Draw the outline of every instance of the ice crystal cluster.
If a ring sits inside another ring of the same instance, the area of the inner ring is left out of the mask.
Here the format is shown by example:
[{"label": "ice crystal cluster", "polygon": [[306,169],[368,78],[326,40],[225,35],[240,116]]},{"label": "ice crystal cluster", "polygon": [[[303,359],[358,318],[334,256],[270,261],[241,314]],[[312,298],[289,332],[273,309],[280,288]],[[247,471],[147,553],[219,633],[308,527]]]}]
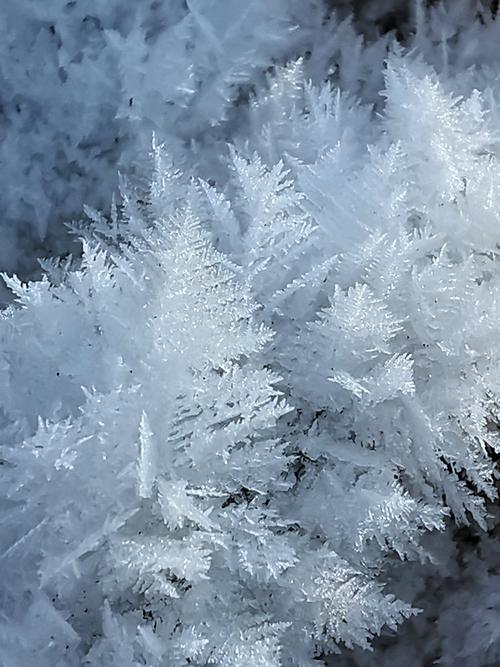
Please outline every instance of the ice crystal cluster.
[{"label": "ice crystal cluster", "polygon": [[[407,13],[395,2],[356,3],[357,23],[319,2],[76,2],[24,0],[4,6],[3,43],[13,67],[1,69],[4,124],[2,129],[4,270],[21,248],[35,250],[34,232],[67,252],[70,241],[60,222],[85,203],[85,219],[72,225],[74,254],[42,260],[42,278],[28,282],[5,272],[4,281],[14,298],[0,313],[0,666],[5,667],[273,667],[443,665],[486,667],[500,664],[500,559],[496,461],[500,453],[500,207],[499,23],[490,7],[459,1],[429,8],[418,2]],[[401,19],[399,33],[383,28],[392,12]],[[20,272],[31,260],[25,255],[16,261]]]}]

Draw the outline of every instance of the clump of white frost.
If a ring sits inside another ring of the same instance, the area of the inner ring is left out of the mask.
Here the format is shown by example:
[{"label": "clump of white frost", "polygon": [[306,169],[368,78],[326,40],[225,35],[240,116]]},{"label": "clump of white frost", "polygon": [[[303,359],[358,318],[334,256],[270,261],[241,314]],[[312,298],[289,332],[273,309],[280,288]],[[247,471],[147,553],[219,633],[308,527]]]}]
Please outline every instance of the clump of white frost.
[{"label": "clump of white frost", "polygon": [[[442,38],[443,61],[429,67],[424,58],[396,49],[365,85],[344,85],[333,68],[326,83],[307,78],[326,58],[321,50],[276,71],[240,112],[247,122],[231,125],[232,145],[217,162],[217,188],[199,163],[205,181],[179,169],[178,154],[153,144],[152,161],[133,188],[124,182],[109,217],[88,206],[81,258],[44,262],[44,278],[27,284],[14,277],[4,277],[16,300],[0,315],[1,495],[0,663],[10,666],[131,666],[311,667],[339,652],[338,664],[389,665],[404,658],[416,666],[431,660],[481,667],[494,663],[500,652],[496,596],[496,491],[500,393],[499,147],[495,70],[459,71],[467,57]],[[465,26],[462,2],[445,19],[480,53],[477,23]],[[427,22],[430,36],[439,18],[421,12],[415,42],[428,61],[432,50],[420,28]],[[352,42],[358,61],[376,72],[375,47]],[[386,81],[376,114],[367,103],[376,75]],[[187,6],[206,39],[214,35],[193,2]],[[333,22],[322,22],[316,35],[336,34]],[[187,108],[194,109],[204,87],[200,84]],[[497,23],[484,21],[484,33],[493,34]],[[401,624],[401,641],[387,639]],[[448,581],[458,590],[448,596]]]}]

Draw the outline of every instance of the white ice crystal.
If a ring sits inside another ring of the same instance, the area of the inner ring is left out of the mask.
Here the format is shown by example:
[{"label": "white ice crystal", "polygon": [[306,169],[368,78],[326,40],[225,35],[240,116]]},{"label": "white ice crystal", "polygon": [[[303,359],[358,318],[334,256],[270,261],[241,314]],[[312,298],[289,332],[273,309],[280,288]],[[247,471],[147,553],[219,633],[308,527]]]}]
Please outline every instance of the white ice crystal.
[{"label": "white ice crystal", "polygon": [[[82,102],[81,140],[93,136],[99,159],[71,159],[79,184],[36,176],[51,164],[65,170],[69,160],[54,143],[46,153],[43,141],[68,134],[55,116],[41,114],[39,124],[55,123],[53,129],[25,134],[26,151],[11,148],[23,126],[14,125],[0,154],[11,154],[25,200],[8,191],[7,220],[36,209],[40,234],[55,209],[62,217],[97,184],[86,208],[87,221],[73,225],[82,253],[42,262],[43,278],[30,282],[4,275],[14,301],[0,313],[0,572],[0,665],[8,667],[165,667],[310,667],[329,660],[338,665],[446,664],[485,667],[499,660],[497,459],[499,454],[500,356],[500,159],[497,67],[492,45],[500,28],[489,9],[463,2],[427,9],[418,1],[400,25],[413,52],[390,43],[394,36],[374,34],[390,14],[404,16],[396,2],[358,3],[355,22],[329,13],[321,2],[246,3],[139,3],[136,10],[94,2],[92,9],[54,0],[43,11],[27,0],[5,13],[15,30],[34,24],[30,54],[52,53],[47,40],[59,40],[52,64],[71,95],[82,89],[83,66],[109,72]],[[103,117],[120,127],[126,146],[115,149],[126,168],[115,199],[112,194],[118,155],[108,154]],[[32,116],[50,93],[43,69],[27,103]],[[74,17],[93,26],[81,55]],[[149,159],[138,150],[155,133]],[[19,81],[27,86],[31,71],[20,66]],[[110,214],[97,210],[107,196]],[[366,44],[356,31],[365,24]]]}]

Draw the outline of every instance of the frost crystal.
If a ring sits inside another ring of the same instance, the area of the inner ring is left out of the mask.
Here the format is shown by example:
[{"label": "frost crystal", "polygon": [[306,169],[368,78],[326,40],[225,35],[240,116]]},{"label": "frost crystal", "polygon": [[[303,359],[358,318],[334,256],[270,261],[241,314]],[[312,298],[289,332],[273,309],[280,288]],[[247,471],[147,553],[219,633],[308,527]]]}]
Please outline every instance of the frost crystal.
[{"label": "frost crystal", "polygon": [[[24,200],[9,199],[6,220],[33,210],[41,236],[53,206],[92,191],[91,170],[100,187],[85,209],[88,220],[73,227],[82,243],[81,255],[42,261],[43,278],[30,282],[4,275],[14,301],[0,313],[0,460],[2,479],[0,510],[0,664],[9,667],[177,667],[310,667],[331,659],[343,665],[441,664],[486,667],[499,661],[497,459],[500,452],[500,263],[498,85],[492,50],[500,26],[484,8],[476,21],[464,1],[428,9],[421,2],[403,24],[411,51],[372,34],[397,2],[358,3],[357,26],[365,24],[366,44],[350,19],[328,13],[321,2],[238,3],[224,8],[218,2],[138,3],[135,10],[92,3],[85,48],[77,58],[76,3],[63,3],[69,16],[44,26],[58,2],[49,2],[45,19],[31,0],[22,0],[38,33],[28,52],[59,54],[49,64],[68,87],[68,105],[89,67],[101,84],[83,100],[79,145],[99,147],[98,159],[86,163],[67,187],[35,177],[46,164],[62,170],[77,163],[55,143],[46,152],[29,136],[30,152],[2,144],[13,174],[33,165]],[[119,158],[127,165],[115,200],[107,167],[108,139],[97,132],[105,116],[128,138]],[[52,93],[38,82],[20,108],[36,115],[37,101]],[[106,114],[91,115],[95,99],[110,100]],[[6,18],[21,31],[21,10],[8,9]],[[135,157],[154,132],[150,159]],[[104,191],[111,204],[109,215],[98,211]],[[31,74],[21,68],[17,83],[26,89]],[[97,77],[102,68],[116,68],[116,78]],[[119,88],[105,95],[110,80]],[[39,123],[59,123],[42,115]]]}]

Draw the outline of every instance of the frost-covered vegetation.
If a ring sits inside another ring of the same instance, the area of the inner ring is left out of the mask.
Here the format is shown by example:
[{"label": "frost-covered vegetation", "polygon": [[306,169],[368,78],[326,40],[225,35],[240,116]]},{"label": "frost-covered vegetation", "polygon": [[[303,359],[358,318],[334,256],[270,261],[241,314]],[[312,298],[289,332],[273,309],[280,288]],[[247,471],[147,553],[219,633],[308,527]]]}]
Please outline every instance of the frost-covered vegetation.
[{"label": "frost-covered vegetation", "polygon": [[[350,3],[339,3],[337,15],[322,2],[225,2],[91,3],[23,1],[5,8],[4,43],[14,67],[2,71],[4,104],[4,269],[28,270],[39,244],[75,254],[42,260],[43,277],[29,283],[5,273],[4,280],[14,299],[0,314],[0,572],[0,665],[7,667],[209,667],[412,666],[440,664],[484,667],[500,663],[500,559],[496,461],[500,452],[500,200],[499,23],[490,7],[459,1],[431,8],[387,2],[355,3],[355,21],[347,17]],[[62,222],[85,205],[85,215],[68,234]]]}]

